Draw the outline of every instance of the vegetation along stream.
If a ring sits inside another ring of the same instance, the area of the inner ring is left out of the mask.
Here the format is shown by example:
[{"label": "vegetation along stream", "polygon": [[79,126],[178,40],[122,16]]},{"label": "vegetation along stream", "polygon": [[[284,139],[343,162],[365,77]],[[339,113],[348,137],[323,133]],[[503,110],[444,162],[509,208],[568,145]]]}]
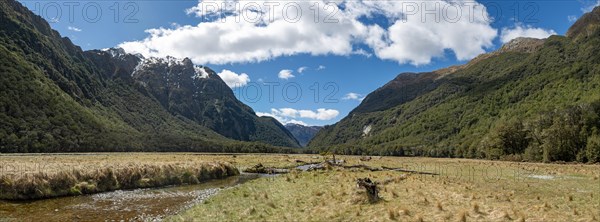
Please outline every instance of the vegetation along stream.
[{"label": "vegetation along stream", "polygon": [[262,176],[261,174],[248,174],[243,174],[222,179],[212,180],[201,184],[185,186],[176,186],[160,188],[125,190],[120,190],[90,195],[65,197],[28,201],[0,201],[0,221],[98,221],[102,220],[131,221],[138,221],[159,220],[165,216],[172,215],[193,205],[201,202],[223,189],[237,185]]}]

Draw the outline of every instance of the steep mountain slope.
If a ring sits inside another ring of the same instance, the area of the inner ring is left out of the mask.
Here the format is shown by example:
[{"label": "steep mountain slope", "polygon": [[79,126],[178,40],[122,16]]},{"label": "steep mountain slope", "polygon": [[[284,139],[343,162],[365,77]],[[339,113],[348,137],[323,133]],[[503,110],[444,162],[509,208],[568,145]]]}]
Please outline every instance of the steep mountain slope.
[{"label": "steep mountain slope", "polygon": [[290,123],[285,125],[285,127],[299,142],[302,147],[306,146],[311,139],[316,135],[318,131],[322,129],[322,127],[320,126],[307,126],[296,124]]},{"label": "steep mountain slope", "polygon": [[[214,72],[206,68],[207,78],[192,79],[200,71],[187,60],[161,60],[125,54],[116,50],[84,52],[67,38],[63,38],[40,17],[35,15],[15,0],[0,1],[0,152],[132,151],[149,150],[224,151],[275,151],[274,147],[261,143],[243,143],[225,138],[262,142],[275,145],[292,147],[299,146],[293,137],[280,123],[257,117],[251,109],[235,99],[232,92]],[[175,76],[185,76],[190,78],[183,78],[172,81]]]},{"label": "steep mountain slope", "polygon": [[[316,149],[333,149],[339,152],[358,154],[362,153],[462,157],[477,157],[496,158],[512,156],[534,160],[585,160],[588,147],[593,150],[595,145],[586,145],[597,138],[600,125],[598,117],[598,101],[600,97],[600,43],[600,32],[596,24],[600,11],[597,7],[593,12],[585,16],[571,28],[569,37],[553,36],[545,40],[523,39],[514,40],[495,52],[479,56],[465,65],[423,74],[401,74],[389,83],[367,96],[363,103],[337,124],[324,127],[308,145]],[[508,141],[503,133],[514,129],[515,134],[522,135],[524,143],[518,145],[517,151],[510,150],[503,142]],[[560,141],[553,141],[562,133],[576,135]],[[585,35],[579,34],[581,30],[586,30]]]},{"label": "steep mountain slope", "polygon": [[269,121],[257,116],[252,109],[241,102],[235,97],[232,91],[215,72],[207,67],[195,66],[188,58],[180,60],[170,57],[164,59],[158,58],[145,58],[140,55],[133,55],[125,53],[122,49],[110,49],[105,51],[97,50],[85,52],[98,67],[108,67],[104,72],[111,74],[111,78],[117,78],[131,83],[141,92],[157,100],[160,105],[174,115],[186,118],[211,129],[220,134],[229,138],[245,141],[261,141],[280,146],[298,147],[298,143],[288,131],[277,121]]}]

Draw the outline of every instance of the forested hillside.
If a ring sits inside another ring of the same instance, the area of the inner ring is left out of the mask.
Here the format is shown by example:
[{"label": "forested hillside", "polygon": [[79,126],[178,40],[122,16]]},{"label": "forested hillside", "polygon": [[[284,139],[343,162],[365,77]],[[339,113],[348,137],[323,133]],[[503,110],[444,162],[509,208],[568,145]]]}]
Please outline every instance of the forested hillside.
[{"label": "forested hillside", "polygon": [[[120,53],[116,50],[84,52],[67,38],[61,37],[59,33],[51,29],[47,22],[14,0],[0,1],[0,152],[66,152],[89,151],[158,151],[265,152],[286,151],[274,146],[299,147],[298,143],[286,129],[276,121],[256,116],[253,110],[236,99],[231,91],[219,77],[210,69],[193,65],[189,60],[144,58],[140,56]],[[171,79],[166,84],[162,79]]]},{"label": "forested hillside", "polygon": [[312,149],[335,151],[339,153],[481,158],[539,161],[600,161],[600,117],[600,8],[596,8],[576,22],[566,36],[552,36],[545,40],[524,39],[520,38],[508,43],[498,51],[480,56],[465,65],[423,74],[400,74],[397,78],[371,94],[348,116],[335,125],[327,126],[316,135],[309,145]]}]

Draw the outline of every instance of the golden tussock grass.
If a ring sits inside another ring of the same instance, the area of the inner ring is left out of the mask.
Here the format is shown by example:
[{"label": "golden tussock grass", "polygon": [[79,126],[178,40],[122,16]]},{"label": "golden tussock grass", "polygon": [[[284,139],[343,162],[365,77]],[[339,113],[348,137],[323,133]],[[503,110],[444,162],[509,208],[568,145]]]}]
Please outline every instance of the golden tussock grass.
[{"label": "golden tussock grass", "polygon": [[457,216],[457,221],[462,222],[466,222],[467,220],[468,212],[463,210],[459,212]]},{"label": "golden tussock grass", "polygon": [[[421,171],[445,173],[439,176],[422,175],[388,171],[373,172],[364,170],[335,168],[331,170],[304,172],[296,172],[294,182],[288,182],[285,175],[272,178],[261,178],[221,192],[213,197],[209,204],[198,206],[180,214],[181,218],[196,221],[295,221],[387,221],[503,221],[509,220],[546,221],[550,219],[559,221],[591,221],[598,204],[593,198],[600,194],[600,189],[593,177],[600,166],[596,165],[562,165],[527,163],[495,162],[477,160],[386,157],[365,162],[359,162],[358,157],[346,156],[335,156],[344,159],[348,165],[360,163],[376,167],[400,167]],[[356,178],[369,177],[379,183],[381,201],[369,205],[364,189],[356,188]],[[256,201],[242,196],[246,193],[269,192],[269,200],[260,199]],[[531,175],[554,175],[554,179],[548,180],[527,177]],[[254,206],[257,212],[264,212],[259,218],[258,213],[249,215],[242,213]],[[306,155],[290,155],[291,158],[301,158]],[[220,213],[219,209],[232,209],[225,213]],[[270,207],[269,202],[276,204],[277,208]],[[269,160],[269,154],[261,158]],[[568,195],[572,195],[572,201],[568,201]],[[181,220],[176,217],[167,220]],[[577,215],[573,212],[576,206]]]},{"label": "golden tussock grass", "polygon": [[131,163],[124,165],[112,165],[106,162],[100,166],[89,165],[82,167],[76,167],[54,168],[50,171],[41,170],[37,172],[5,172],[0,175],[0,199],[11,200],[24,200],[97,193],[121,189],[127,189],[157,187],[186,184],[196,184],[206,180],[222,178],[239,174],[238,170],[231,164],[219,162],[203,162],[199,163]]},{"label": "golden tussock grass", "polygon": [[[356,156],[335,156],[345,160],[348,165],[363,164],[375,167],[385,166],[440,173],[440,177],[388,171],[373,172],[357,169],[341,169],[334,167],[330,170],[322,171],[301,172],[294,170],[287,175],[256,179],[220,192],[203,204],[198,205],[167,220],[186,221],[345,221],[349,219],[356,221],[384,221],[388,220],[405,221],[459,221],[463,218],[468,221],[502,221],[509,217],[513,220],[540,221],[593,221],[598,219],[598,203],[596,199],[600,194],[597,177],[600,165],[524,163],[498,162],[478,160],[388,157],[362,162]],[[65,155],[61,156],[1,156],[0,177],[9,176],[5,165],[14,165],[28,170],[37,163],[48,163],[54,170],[63,165],[73,166],[66,170],[42,171],[50,177],[64,178],[53,183],[57,184],[64,183],[63,187],[84,193],[102,186],[110,187],[111,183],[95,183],[86,178],[87,172],[111,168],[113,175],[123,175],[131,180],[116,180],[121,184],[151,185],[157,181],[180,181],[187,177],[163,177],[159,180],[149,180],[152,170],[163,173],[172,172],[176,175],[189,165],[200,165],[212,162],[230,162],[232,166],[242,169],[261,163],[265,166],[287,168],[299,165],[298,160],[313,162],[323,160],[317,155],[286,155],[236,154],[236,158],[229,154],[208,155],[187,153],[178,154],[99,154],[92,156]],[[381,184],[380,196],[384,200],[369,205],[364,190],[356,188],[356,179],[368,177]],[[49,178],[33,177],[34,173],[28,172],[32,184],[45,184]],[[155,166],[159,168],[147,167],[147,171],[134,170],[120,173],[121,168],[137,169],[137,166]],[[29,190],[35,191],[38,186],[30,186]],[[542,179],[547,175],[552,175],[552,179]],[[208,174],[208,167],[203,174]],[[202,176],[195,176],[200,181]]]}]

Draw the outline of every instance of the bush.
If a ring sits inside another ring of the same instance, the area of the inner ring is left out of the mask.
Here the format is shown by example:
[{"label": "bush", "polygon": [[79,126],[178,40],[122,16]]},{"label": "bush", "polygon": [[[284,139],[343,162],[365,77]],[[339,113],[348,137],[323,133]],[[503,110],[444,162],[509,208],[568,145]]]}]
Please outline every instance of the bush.
[{"label": "bush", "polygon": [[530,142],[530,139],[528,135],[528,132],[523,125],[521,121],[516,120],[512,120],[501,124],[496,130],[496,135],[500,143],[499,145],[502,149],[505,154],[522,154],[528,146]]},{"label": "bush", "polygon": [[523,155],[523,159],[527,161],[537,162],[541,162],[543,159],[543,150],[540,146],[539,144],[530,144],[530,146],[526,149],[524,154]]},{"label": "bush", "polygon": [[594,163],[596,162],[600,162],[600,136],[596,135],[589,136],[587,143],[586,150],[586,154],[588,162]]}]

